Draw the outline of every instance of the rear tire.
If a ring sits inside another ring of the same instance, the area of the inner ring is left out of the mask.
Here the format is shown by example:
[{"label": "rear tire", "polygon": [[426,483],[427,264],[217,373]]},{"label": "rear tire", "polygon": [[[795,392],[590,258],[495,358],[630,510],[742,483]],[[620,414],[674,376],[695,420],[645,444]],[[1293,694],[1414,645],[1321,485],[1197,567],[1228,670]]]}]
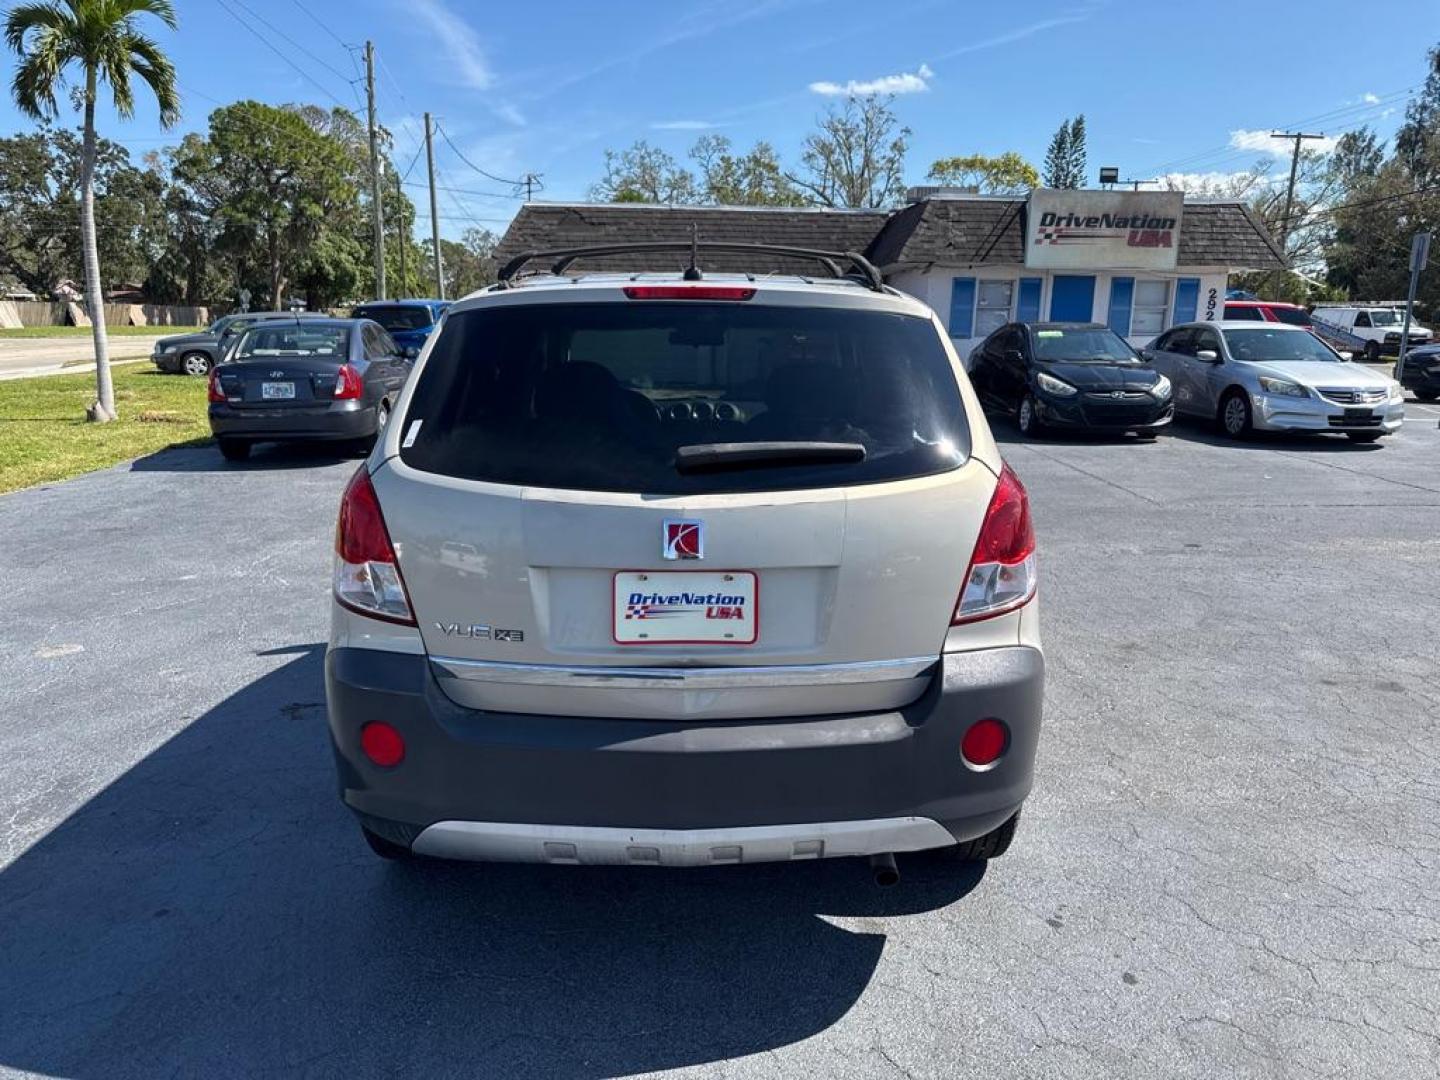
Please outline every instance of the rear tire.
[{"label": "rear tire", "polygon": [[1372,340],[1365,343],[1363,354],[1366,361],[1373,363],[1378,362],[1381,356],[1379,343]]},{"label": "rear tire", "polygon": [[1381,433],[1377,432],[1346,432],[1347,436],[1351,442],[1359,444],[1372,443],[1378,441],[1381,437]]},{"label": "rear tire", "polygon": [[382,859],[389,861],[405,861],[412,860],[415,856],[411,849],[380,836],[361,825],[361,832],[366,842],[372,851]]},{"label": "rear tire", "polygon": [[1428,390],[1417,390],[1413,392],[1419,402],[1431,403],[1440,400],[1440,391]]},{"label": "rear tire", "polygon": [[220,451],[225,460],[232,462],[241,462],[250,458],[251,444],[244,440],[222,437],[218,437],[217,442]]},{"label": "rear tire", "polygon": [[204,377],[208,375],[212,365],[212,361],[208,355],[198,352],[191,352],[182,356],[180,362],[180,370],[183,374],[196,377]]},{"label": "rear tire", "polygon": [[967,863],[983,862],[1002,856],[1011,847],[1018,825],[1021,811],[1017,811],[1013,816],[989,833],[977,838],[957,844],[952,847],[937,849],[936,853],[944,856],[954,862]]},{"label": "rear tire", "polygon": [[1027,393],[1021,401],[1017,415],[1017,426],[1021,434],[1030,438],[1036,438],[1042,435],[1044,431],[1044,425],[1039,416],[1034,396]]},{"label": "rear tire", "polygon": [[1221,401],[1218,419],[1222,431],[1231,438],[1241,440],[1249,438],[1253,432],[1253,418],[1247,393],[1237,389],[1229,392]]}]

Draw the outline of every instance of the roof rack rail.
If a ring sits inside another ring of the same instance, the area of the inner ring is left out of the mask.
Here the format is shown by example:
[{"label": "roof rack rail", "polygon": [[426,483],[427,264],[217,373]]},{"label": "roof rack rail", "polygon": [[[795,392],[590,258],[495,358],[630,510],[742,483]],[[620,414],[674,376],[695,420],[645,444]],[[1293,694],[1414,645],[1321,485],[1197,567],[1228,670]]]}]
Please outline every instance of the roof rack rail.
[{"label": "roof rack rail", "polygon": [[[522,268],[532,261],[551,261],[550,272],[557,276],[564,274],[571,264],[579,259],[625,254],[687,252],[691,254],[691,265],[685,272],[687,280],[698,280],[701,272],[696,264],[699,251],[779,255],[816,262],[837,279],[856,280],[874,292],[886,291],[880,272],[864,255],[851,251],[840,252],[776,245],[730,242],[716,242],[694,239],[686,241],[631,243],[524,252],[509,260],[498,272],[498,285],[503,288],[512,287],[513,280]],[[848,266],[848,272],[841,267]]]}]

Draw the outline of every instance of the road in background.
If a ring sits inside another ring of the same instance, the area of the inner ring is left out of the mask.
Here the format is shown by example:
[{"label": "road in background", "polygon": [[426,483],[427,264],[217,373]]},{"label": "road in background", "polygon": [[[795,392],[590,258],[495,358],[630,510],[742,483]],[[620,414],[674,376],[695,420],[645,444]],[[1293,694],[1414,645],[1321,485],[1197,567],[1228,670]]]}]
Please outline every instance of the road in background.
[{"label": "road in background", "polygon": [[0,1069],[110,1078],[189,1075],[608,1077],[673,1069],[704,1077],[1413,1077],[1435,1075],[1440,1056],[1435,975],[1440,965],[1435,611],[1440,610],[1440,430],[1427,418],[1377,447],[1304,439],[1227,444],[1191,426],[1158,443],[1042,441],[1004,447],[1032,495],[1039,540],[1049,684],[1035,789],[1012,851],[980,873],[901,855],[902,884],[881,891],[858,860],[681,872],[379,863],[336,798],[321,684],[334,511],[355,462],[261,449],[247,467],[226,467],[213,449],[174,451],[67,483],[0,498],[6,607],[0,638]]},{"label": "road in background", "polygon": [[[0,379],[82,371],[86,364],[93,368],[94,350],[91,338],[80,336],[46,338],[0,338]],[[181,332],[171,328],[158,328],[154,336],[110,336],[109,351],[112,361],[150,357],[155,339]]]}]

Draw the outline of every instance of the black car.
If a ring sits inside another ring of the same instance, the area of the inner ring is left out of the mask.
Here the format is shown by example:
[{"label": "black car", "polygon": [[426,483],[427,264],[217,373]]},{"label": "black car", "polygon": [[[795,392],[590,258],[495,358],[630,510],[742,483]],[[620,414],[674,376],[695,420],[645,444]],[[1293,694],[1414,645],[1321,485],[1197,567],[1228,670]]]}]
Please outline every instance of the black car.
[{"label": "black car", "polygon": [[1433,402],[1440,399],[1440,345],[1427,345],[1408,350],[1402,362],[1397,363],[1396,377],[1403,387],[1411,389],[1421,402]]},{"label": "black car", "polygon": [[369,320],[313,318],[289,322],[268,321],[251,327],[229,349],[211,372],[209,386],[209,421],[222,453],[227,460],[244,460],[256,442],[341,441],[368,448],[385,423],[413,366],[383,327]]},{"label": "black car", "polygon": [[216,363],[238,335],[259,322],[277,320],[293,323],[300,317],[306,318],[325,317],[306,313],[278,312],[263,311],[231,314],[216,319],[205,331],[192,334],[171,336],[158,339],[153,346],[151,359],[161,372],[205,376]]},{"label": "black car", "polygon": [[1049,428],[1135,433],[1150,439],[1171,423],[1174,410],[1169,379],[1155,371],[1125,340],[1104,325],[1072,323],[1009,323],[996,330],[971,353],[971,380],[984,405],[1016,417],[1021,433],[1034,436]]}]

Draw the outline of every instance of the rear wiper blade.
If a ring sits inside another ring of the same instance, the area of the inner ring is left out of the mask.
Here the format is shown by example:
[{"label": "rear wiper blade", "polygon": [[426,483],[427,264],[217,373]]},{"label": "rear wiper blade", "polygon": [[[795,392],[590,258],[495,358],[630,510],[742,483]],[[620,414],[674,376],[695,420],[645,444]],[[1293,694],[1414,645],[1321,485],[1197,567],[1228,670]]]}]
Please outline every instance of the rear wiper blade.
[{"label": "rear wiper blade", "polygon": [[676,452],[675,467],[679,473],[689,473],[803,464],[856,463],[865,460],[867,450],[862,444],[849,442],[803,441],[777,441],[697,444],[679,447]]}]

